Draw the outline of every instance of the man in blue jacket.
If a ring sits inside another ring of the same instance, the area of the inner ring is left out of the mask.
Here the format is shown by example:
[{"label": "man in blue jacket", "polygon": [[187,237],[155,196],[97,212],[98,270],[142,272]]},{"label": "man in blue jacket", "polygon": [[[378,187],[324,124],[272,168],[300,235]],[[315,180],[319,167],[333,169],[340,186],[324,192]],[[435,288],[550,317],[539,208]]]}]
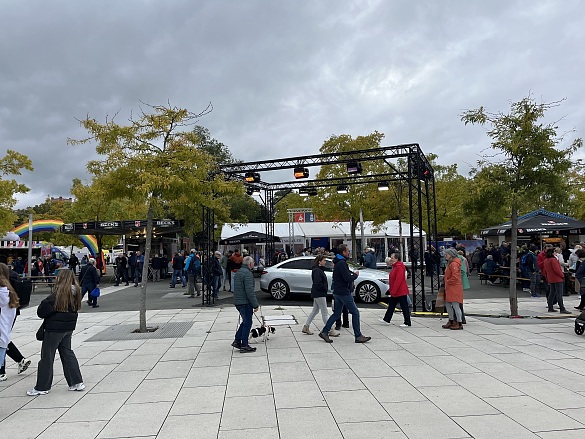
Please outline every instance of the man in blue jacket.
[{"label": "man in blue jacket", "polygon": [[352,316],[352,323],[356,343],[364,343],[372,339],[362,335],[360,329],[360,316],[359,311],[350,292],[350,285],[359,275],[359,271],[351,272],[346,262],[350,252],[346,244],[341,244],[338,248],[338,252],[334,266],[333,273],[333,297],[335,302],[334,311],[323,328],[319,335],[324,340],[329,343],[333,343],[328,334],[336,320],[340,317],[344,305]]}]

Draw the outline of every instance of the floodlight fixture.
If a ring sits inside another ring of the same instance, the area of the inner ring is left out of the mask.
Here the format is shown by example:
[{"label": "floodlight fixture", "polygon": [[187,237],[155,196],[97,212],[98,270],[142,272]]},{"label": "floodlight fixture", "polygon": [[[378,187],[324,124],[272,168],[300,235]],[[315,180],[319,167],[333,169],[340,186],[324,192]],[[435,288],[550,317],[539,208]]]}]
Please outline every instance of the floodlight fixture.
[{"label": "floodlight fixture", "polygon": [[349,191],[349,186],[343,185],[339,185],[341,186],[337,186],[336,190],[338,194],[347,194]]},{"label": "floodlight fixture", "polygon": [[300,196],[308,196],[309,192],[309,189],[306,187],[302,188],[299,188],[299,192],[298,192]]},{"label": "floodlight fixture", "polygon": [[309,171],[307,168],[301,167],[298,167],[294,168],[294,177],[297,179],[304,178],[308,178],[309,176]]},{"label": "floodlight fixture", "polygon": [[350,174],[361,174],[362,172],[362,166],[360,162],[356,161],[349,161],[347,164],[347,173]]},{"label": "floodlight fixture", "polygon": [[250,186],[246,188],[246,193],[251,196],[256,195],[260,195],[260,188],[256,186]]},{"label": "floodlight fixture", "polygon": [[378,183],[378,191],[388,191],[389,189],[389,185],[388,181],[382,181]]},{"label": "floodlight fixture", "polygon": [[260,174],[256,172],[247,172],[245,175],[245,181],[248,183],[255,183],[260,182]]}]

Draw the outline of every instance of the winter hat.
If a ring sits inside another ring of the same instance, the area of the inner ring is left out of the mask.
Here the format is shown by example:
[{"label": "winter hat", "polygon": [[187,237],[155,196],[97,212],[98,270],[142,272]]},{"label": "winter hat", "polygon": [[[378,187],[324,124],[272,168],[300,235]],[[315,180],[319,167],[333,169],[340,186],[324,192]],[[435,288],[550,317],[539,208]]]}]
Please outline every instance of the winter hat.
[{"label": "winter hat", "polygon": [[450,255],[451,257],[456,258],[458,257],[458,254],[456,250],[452,248],[450,248],[446,250],[445,253]]}]

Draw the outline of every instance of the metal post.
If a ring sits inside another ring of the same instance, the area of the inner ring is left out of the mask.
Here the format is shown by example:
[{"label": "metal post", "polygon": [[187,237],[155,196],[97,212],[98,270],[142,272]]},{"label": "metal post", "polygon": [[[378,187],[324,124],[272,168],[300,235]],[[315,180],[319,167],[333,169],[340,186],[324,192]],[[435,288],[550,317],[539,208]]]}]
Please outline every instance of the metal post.
[{"label": "metal post", "polygon": [[31,278],[32,270],[32,247],[33,225],[33,214],[29,214],[28,240],[28,250],[27,254],[28,264],[28,269],[27,276]]}]

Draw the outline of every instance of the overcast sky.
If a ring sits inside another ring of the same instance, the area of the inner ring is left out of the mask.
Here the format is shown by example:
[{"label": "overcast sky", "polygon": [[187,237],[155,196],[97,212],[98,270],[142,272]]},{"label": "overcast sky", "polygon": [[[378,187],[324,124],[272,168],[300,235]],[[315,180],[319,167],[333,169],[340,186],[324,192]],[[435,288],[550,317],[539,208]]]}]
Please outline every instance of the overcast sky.
[{"label": "overcast sky", "polygon": [[227,145],[235,157],[246,161],[314,154],[331,134],[367,135],[376,130],[385,134],[383,145],[418,142],[425,153],[436,153],[441,164],[457,163],[463,175],[478,158],[476,153],[490,144],[483,128],[466,126],[459,121],[462,110],[484,106],[493,111],[508,111],[510,103],[532,93],[537,100],[552,101],[567,98],[561,107],[548,114],[550,122],[562,118],[559,132],[574,130],[566,140],[585,135],[585,67],[585,2],[577,0],[550,1],[468,0],[278,0],[96,0],[0,0],[0,157],[10,148],[30,156],[36,169],[17,178],[32,190],[19,198],[18,208],[41,203],[48,196],[68,196],[72,178],[87,180],[86,161],[96,157],[94,146],[67,146],[67,138],[83,138],[86,134],[76,121],[88,115],[100,121],[116,113],[120,124],[143,103],[170,104],[197,112],[212,102],[214,111],[200,120],[216,139]]}]

